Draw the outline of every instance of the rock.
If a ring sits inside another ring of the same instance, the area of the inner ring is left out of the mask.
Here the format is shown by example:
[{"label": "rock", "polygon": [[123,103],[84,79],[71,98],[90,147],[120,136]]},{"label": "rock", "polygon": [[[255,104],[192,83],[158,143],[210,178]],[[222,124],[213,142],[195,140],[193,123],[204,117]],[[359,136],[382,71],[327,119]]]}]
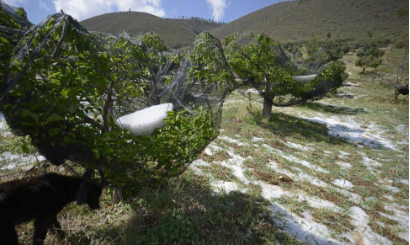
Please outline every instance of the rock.
[{"label": "rock", "polygon": [[293,182],[293,180],[291,178],[284,174],[282,174],[279,176],[279,180],[282,182]]}]

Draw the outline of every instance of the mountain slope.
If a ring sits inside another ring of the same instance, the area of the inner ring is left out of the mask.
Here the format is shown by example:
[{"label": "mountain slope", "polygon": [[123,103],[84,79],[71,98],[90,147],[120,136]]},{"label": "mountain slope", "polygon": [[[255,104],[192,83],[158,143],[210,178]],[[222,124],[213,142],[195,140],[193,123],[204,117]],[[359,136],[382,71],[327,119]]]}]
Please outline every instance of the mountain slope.
[{"label": "mountain slope", "polygon": [[211,22],[199,19],[167,19],[165,20],[171,21],[180,25],[181,25],[197,34],[201,33],[204,30],[209,31],[216,28],[221,26],[223,24]]},{"label": "mountain slope", "polygon": [[325,38],[330,33],[331,37],[358,39],[379,38],[389,38],[393,41],[399,38],[404,39],[408,34],[408,27],[409,23],[408,12],[409,4],[408,0],[304,0],[278,3],[254,12],[220,27],[210,31],[212,34],[221,39],[230,34],[237,32],[241,33],[246,32],[262,32],[274,39],[283,42],[292,41],[292,42],[305,40],[313,35]]},{"label": "mountain slope", "polygon": [[154,31],[165,43],[174,48],[178,48],[191,45],[196,35],[193,31],[175,22],[160,18],[150,14],[138,12],[117,12],[113,13],[105,14],[82,21],[81,23],[87,30],[115,34],[119,34],[125,31],[132,35],[136,35],[145,32]]}]

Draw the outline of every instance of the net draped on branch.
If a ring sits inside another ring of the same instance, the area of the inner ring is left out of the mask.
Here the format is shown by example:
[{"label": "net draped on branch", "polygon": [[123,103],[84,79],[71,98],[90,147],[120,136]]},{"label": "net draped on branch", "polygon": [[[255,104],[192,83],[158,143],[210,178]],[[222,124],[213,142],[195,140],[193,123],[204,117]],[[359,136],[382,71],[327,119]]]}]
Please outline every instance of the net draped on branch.
[{"label": "net draped on branch", "polygon": [[[54,165],[62,165],[67,159],[80,164],[85,168],[99,170],[105,177],[105,182],[119,186],[123,185],[130,179],[142,184],[151,183],[180,174],[217,135],[220,124],[222,107],[225,98],[234,88],[233,75],[225,59],[220,42],[209,34],[205,32],[198,35],[193,45],[185,54],[169,49],[158,38],[155,34],[150,33],[134,38],[125,33],[117,37],[115,36],[88,32],[76,21],[68,15],[61,13],[50,16],[40,24],[29,29],[21,38],[15,48],[8,63],[1,89],[3,110],[7,121],[14,133],[21,135],[29,135],[34,146]],[[165,120],[165,127],[156,130],[150,135],[135,136],[122,127],[119,118],[130,113],[164,103],[171,103],[174,109],[168,112]]]},{"label": "net draped on branch", "polygon": [[338,62],[334,62],[318,66],[314,73],[316,76],[309,76],[304,78],[295,76],[306,72],[307,69],[301,69],[290,61],[278,42],[274,41],[264,34],[234,34],[225,38],[225,50],[228,62],[233,71],[239,76],[244,83],[252,86],[259,91],[260,95],[264,98],[264,114],[268,117],[270,114],[272,106],[289,106],[305,102],[309,100],[319,99],[323,97],[326,93],[339,87],[346,78],[344,65]]},{"label": "net draped on branch", "polygon": [[5,4],[0,1],[0,76],[2,79],[5,75],[7,70],[7,64],[13,52],[14,48],[24,33],[31,25],[27,18],[26,12],[21,8],[12,8]]}]

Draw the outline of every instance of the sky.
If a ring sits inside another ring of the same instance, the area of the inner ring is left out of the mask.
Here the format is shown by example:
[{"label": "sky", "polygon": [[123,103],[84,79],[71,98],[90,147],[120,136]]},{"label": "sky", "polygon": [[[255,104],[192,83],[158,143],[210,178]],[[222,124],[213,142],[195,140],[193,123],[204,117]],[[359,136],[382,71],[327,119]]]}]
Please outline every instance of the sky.
[{"label": "sky", "polygon": [[49,15],[62,10],[67,14],[71,15],[79,21],[87,19],[91,17],[107,13],[121,11],[127,11],[130,9],[134,11],[146,12],[164,18],[173,18],[181,16],[192,17],[199,17],[207,19],[212,19],[216,21],[230,22],[252,12],[275,3],[280,2],[280,0],[0,0],[12,6],[23,7],[26,11],[29,19],[32,23],[37,24]]}]

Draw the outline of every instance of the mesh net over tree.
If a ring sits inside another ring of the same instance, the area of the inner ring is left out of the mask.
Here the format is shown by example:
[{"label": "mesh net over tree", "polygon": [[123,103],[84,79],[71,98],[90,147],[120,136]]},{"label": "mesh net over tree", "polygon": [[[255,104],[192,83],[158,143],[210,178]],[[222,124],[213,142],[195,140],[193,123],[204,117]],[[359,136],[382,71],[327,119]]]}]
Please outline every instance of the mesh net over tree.
[{"label": "mesh net over tree", "polygon": [[[225,59],[220,42],[206,32],[199,34],[192,47],[183,55],[166,47],[154,34],[150,33],[134,38],[126,34],[115,36],[88,32],[76,21],[69,16],[62,13],[50,16],[41,23],[27,31],[16,46],[8,64],[1,91],[3,110],[7,121],[15,134],[22,135],[29,135],[34,146],[54,165],[61,165],[68,159],[88,169],[99,170],[106,183],[121,186],[130,180],[143,184],[151,183],[180,174],[217,135],[221,119],[222,105],[226,96],[232,91],[234,82],[232,73]],[[164,127],[157,129],[150,135],[135,136],[121,126],[121,117],[136,111],[165,103],[172,104],[172,109],[166,115]]]},{"label": "mesh net over tree", "polygon": [[[289,106],[305,102],[309,100],[321,99],[326,93],[341,86],[346,77],[344,72],[345,68],[343,64],[338,62],[334,62],[326,64],[315,64],[314,72],[311,65],[306,68],[293,64],[282,49],[279,43],[274,41],[264,34],[234,34],[225,38],[226,52],[228,61],[232,69],[242,80],[246,86],[246,84],[253,86],[260,94],[264,99],[264,117],[270,117],[272,106]],[[306,73],[308,71],[316,75],[304,77],[295,76]]]},{"label": "mesh net over tree", "polygon": [[25,11],[21,8],[15,8],[14,10],[1,2],[0,3],[0,77],[3,78],[6,73],[8,61],[9,61],[15,46],[18,42],[25,32],[31,25],[28,21]]}]

